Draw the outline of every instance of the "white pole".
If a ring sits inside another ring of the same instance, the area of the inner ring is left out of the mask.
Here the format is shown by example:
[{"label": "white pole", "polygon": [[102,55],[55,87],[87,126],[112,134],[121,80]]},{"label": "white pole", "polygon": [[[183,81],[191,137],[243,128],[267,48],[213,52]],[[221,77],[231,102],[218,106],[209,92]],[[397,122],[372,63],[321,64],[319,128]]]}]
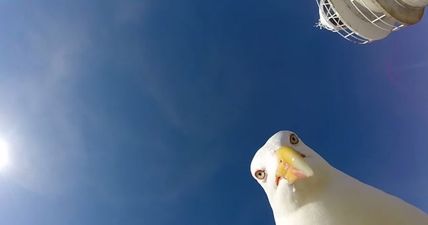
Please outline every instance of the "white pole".
[{"label": "white pole", "polygon": [[424,7],[428,5],[428,0],[400,0],[403,2],[411,6],[418,7]]}]

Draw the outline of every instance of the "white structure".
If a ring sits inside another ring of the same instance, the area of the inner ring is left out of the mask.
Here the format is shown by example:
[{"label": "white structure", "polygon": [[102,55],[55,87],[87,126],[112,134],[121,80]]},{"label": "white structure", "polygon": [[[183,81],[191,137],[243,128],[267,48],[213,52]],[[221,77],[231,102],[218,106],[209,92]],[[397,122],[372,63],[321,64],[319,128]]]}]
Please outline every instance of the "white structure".
[{"label": "white structure", "polygon": [[397,30],[404,26],[415,24],[420,21],[423,15],[425,6],[428,6],[428,0],[317,0],[320,18],[317,26],[337,33],[346,39],[359,44],[364,44],[384,38],[392,32]]}]

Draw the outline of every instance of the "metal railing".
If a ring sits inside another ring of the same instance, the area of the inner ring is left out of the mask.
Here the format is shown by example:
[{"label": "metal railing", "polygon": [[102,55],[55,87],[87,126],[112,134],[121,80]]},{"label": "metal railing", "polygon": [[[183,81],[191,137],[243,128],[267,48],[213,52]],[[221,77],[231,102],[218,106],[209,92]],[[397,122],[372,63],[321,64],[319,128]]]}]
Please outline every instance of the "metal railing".
[{"label": "metal railing", "polygon": [[[321,18],[317,25],[318,27],[327,29],[340,35],[344,38],[352,42],[360,44],[365,44],[373,41],[359,34],[348,25],[341,17],[334,7],[330,0],[316,0],[320,11],[320,16],[323,16],[323,22]],[[358,17],[367,22],[372,24],[379,29],[387,31],[395,31],[399,29],[404,26],[392,17],[386,14],[372,11],[362,0],[358,2],[355,0],[348,0],[354,8],[355,12],[359,13]],[[324,23],[329,23],[328,25]]]}]

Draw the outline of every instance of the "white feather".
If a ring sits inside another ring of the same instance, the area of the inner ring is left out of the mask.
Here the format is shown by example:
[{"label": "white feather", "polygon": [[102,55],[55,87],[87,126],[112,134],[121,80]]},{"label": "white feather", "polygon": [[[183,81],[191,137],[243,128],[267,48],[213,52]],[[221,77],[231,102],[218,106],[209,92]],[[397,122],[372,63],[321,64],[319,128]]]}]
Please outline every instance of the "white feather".
[{"label": "white feather", "polygon": [[[421,210],[407,203],[400,199],[359,181],[330,166],[323,158],[301,141],[296,145],[290,144],[289,139],[290,131],[280,131],[271,137],[264,146],[257,151],[251,163],[251,170],[253,177],[256,170],[265,170],[267,177],[263,180],[257,180],[265,191],[273,211],[275,219],[277,225],[428,225],[428,215]],[[314,169],[314,176],[298,181],[291,185],[282,180],[277,187],[274,179],[277,165],[274,152],[281,146],[289,146],[306,155],[305,161]]]}]

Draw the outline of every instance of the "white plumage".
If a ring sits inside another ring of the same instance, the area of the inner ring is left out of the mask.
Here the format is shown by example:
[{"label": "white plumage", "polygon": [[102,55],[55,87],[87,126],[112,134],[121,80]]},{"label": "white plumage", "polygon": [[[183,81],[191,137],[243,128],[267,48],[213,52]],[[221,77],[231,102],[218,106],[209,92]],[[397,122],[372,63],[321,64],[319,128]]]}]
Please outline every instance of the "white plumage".
[{"label": "white plumage", "polygon": [[320,156],[314,151],[303,143],[295,134],[289,131],[280,131],[271,137],[256,153],[251,163],[251,172],[253,176],[262,187],[266,193],[274,215],[276,225],[428,225],[428,215],[422,211],[398,198],[363,183],[347,175],[331,166]]}]

